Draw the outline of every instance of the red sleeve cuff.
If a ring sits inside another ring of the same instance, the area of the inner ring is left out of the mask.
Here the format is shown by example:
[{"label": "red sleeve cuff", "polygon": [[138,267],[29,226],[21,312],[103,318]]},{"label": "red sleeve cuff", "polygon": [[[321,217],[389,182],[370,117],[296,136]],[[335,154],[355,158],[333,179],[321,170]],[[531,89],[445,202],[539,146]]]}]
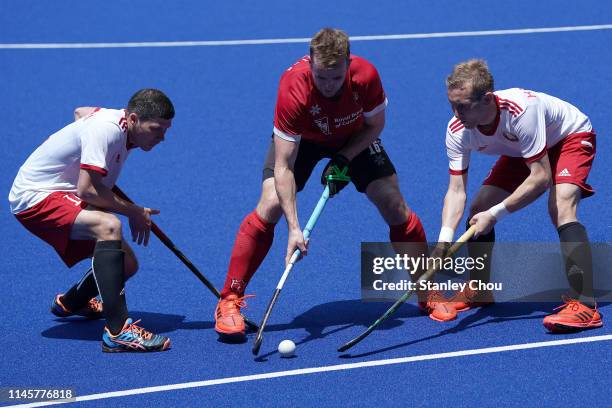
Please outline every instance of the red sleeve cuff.
[{"label": "red sleeve cuff", "polygon": [[468,168],[461,170],[455,170],[449,169],[449,174],[454,175],[462,175],[467,173],[468,172]]},{"label": "red sleeve cuff", "polygon": [[547,154],[547,150],[545,146],[540,152],[533,156],[528,158],[524,158],[525,163],[528,164],[532,163],[539,160]]},{"label": "red sleeve cuff", "polygon": [[103,175],[101,176],[106,176],[108,173],[106,169],[91,165],[85,164],[81,164],[80,167],[82,169],[91,170],[99,173]]}]

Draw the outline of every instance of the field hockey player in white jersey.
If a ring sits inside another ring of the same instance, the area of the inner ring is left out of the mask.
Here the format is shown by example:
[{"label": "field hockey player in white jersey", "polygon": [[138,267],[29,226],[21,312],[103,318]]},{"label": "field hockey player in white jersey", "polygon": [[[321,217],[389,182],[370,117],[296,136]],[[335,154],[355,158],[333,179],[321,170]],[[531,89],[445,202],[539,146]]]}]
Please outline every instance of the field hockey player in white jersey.
[{"label": "field hockey player in white jersey", "polygon": [[115,214],[127,216],[134,243],[148,245],[152,216],[160,211],[126,202],[111,191],[132,148],[148,151],[163,140],[175,114],[171,100],[162,92],[155,89],[143,89],[133,95],[126,109],[78,108],[75,112],[75,121],[53,134],[34,151],[19,170],[9,194],[10,210],[26,229],[53,247],[68,267],[88,258],[92,258],[91,267],[80,281],[63,294],[55,295],[50,312],[63,318],[75,315],[94,319],[104,317],[107,323],[102,336],[102,350],[108,352],[137,351],[160,351],[170,348],[170,341],[167,337],[147,332],[129,317],[125,297],[125,281],[137,272],[138,265],[134,252],[123,238],[121,221]]},{"label": "field hockey player in white jersey", "polygon": [[[587,181],[596,150],[596,136],[588,117],[571,104],[547,94],[517,88],[495,91],[493,78],[484,60],[472,60],[456,65],[446,81],[448,97],[454,116],[449,122],[446,133],[446,148],[449,161],[450,179],[442,213],[442,226],[435,255],[443,255],[462,217],[465,208],[467,176],[471,152],[500,156],[470,206],[467,226],[476,225],[475,237],[470,241],[481,243],[468,245],[469,256],[478,257],[487,254],[487,266],[481,271],[474,270],[470,279],[489,282],[491,253],[495,239],[494,227],[497,222],[531,203],[548,190],[548,208],[551,221],[558,233],[570,288],[569,296],[563,298],[564,303],[556,312],[544,318],[544,327],[553,332],[574,331],[601,327],[603,323],[594,298],[591,248],[585,227],[578,221],[577,210],[580,200],[593,195],[594,191]],[[457,312],[493,303],[492,292],[467,290],[456,294],[452,300]]]}]

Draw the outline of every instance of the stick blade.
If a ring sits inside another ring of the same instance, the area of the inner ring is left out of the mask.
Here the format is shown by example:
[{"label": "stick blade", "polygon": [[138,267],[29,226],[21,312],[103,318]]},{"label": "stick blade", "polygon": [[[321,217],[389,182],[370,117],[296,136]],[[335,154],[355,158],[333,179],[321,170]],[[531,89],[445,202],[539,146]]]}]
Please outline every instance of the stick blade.
[{"label": "stick blade", "polygon": [[360,342],[371,333],[376,325],[376,323],[375,323],[357,337],[349,341],[337,349],[338,352],[342,352],[346,351],[351,348],[355,345]]},{"label": "stick blade", "polygon": [[352,347],[352,346],[351,342],[348,342],[337,349],[338,352],[342,352],[346,351]]},{"label": "stick blade", "polygon": [[261,345],[263,340],[262,336],[258,336],[255,341],[253,346],[252,351],[253,355],[257,356],[260,350]]}]

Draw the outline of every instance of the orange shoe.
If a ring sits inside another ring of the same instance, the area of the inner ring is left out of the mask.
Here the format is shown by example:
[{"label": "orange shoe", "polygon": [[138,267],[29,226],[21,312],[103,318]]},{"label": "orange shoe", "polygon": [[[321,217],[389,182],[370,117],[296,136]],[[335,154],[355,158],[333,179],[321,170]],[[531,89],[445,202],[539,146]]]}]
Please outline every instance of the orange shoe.
[{"label": "orange shoe", "polygon": [[556,333],[563,333],[603,327],[603,323],[600,314],[596,308],[592,309],[576,300],[563,295],[562,299],[565,303],[553,310],[562,309],[558,312],[547,316],[543,319],[544,326],[550,331]]},{"label": "orange shoe", "polygon": [[481,291],[473,290],[467,285],[464,290],[456,292],[454,296],[450,300],[457,312],[461,312],[480,307],[486,307],[495,303],[492,291],[487,290]]},{"label": "orange shoe", "polygon": [[429,291],[426,296],[427,301],[418,301],[419,308],[423,313],[428,314],[431,319],[440,322],[444,322],[453,320],[457,317],[457,313],[454,307],[442,293],[438,291]]},{"label": "orange shoe", "polygon": [[226,340],[240,341],[245,339],[246,337],[244,317],[240,313],[241,308],[246,307],[245,298],[252,297],[255,295],[248,295],[240,297],[233,293],[223,298],[220,299],[216,308],[215,315],[215,331]]}]

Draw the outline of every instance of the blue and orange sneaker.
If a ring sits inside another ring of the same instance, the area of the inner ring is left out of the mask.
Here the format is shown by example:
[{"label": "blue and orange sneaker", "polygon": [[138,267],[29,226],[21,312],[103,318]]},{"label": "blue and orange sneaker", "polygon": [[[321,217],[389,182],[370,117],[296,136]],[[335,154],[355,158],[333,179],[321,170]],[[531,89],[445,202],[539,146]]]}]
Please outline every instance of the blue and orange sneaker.
[{"label": "blue and orange sneaker", "polygon": [[592,309],[577,300],[564,296],[563,297],[564,304],[554,309],[555,310],[562,309],[558,312],[547,316],[543,319],[544,326],[550,331],[556,333],[564,333],[597,328],[604,326],[601,317],[596,307]]},{"label": "blue and orange sneaker", "polygon": [[55,316],[64,318],[71,316],[81,316],[85,317],[89,319],[99,319],[103,317],[103,305],[101,301],[96,298],[92,298],[84,307],[76,311],[71,311],[61,302],[61,298],[64,294],[58,294],[54,299],[51,306],[51,311]]},{"label": "blue and orange sneaker", "polygon": [[127,318],[125,323],[121,331],[116,335],[112,335],[108,327],[105,327],[102,342],[102,351],[111,353],[116,352],[145,352],[164,351],[170,348],[171,343],[169,338],[161,335],[154,334],[137,325],[141,320],[133,322],[131,318]]}]

